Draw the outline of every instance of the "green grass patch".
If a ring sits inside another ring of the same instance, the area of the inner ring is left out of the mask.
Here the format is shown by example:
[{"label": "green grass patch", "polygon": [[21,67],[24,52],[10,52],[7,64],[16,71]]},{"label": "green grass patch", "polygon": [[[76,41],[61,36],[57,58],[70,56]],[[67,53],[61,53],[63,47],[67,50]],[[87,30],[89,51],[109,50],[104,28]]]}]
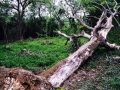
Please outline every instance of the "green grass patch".
[{"label": "green grass patch", "polygon": [[[34,71],[35,70],[40,67],[44,67],[48,68],[52,66],[60,60],[61,60],[68,56],[68,48],[67,44],[66,46],[64,45],[65,39],[65,38],[58,37],[56,38],[43,38],[32,40],[27,40],[20,42],[11,43],[2,45],[0,45],[0,66],[4,66],[10,68],[16,67],[20,67],[26,69]],[[25,52],[23,51],[26,50]]]},{"label": "green grass patch", "polygon": [[[67,44],[69,45],[64,45],[64,44],[66,41],[66,39],[62,37],[55,37],[53,38],[45,38],[31,39],[25,40],[21,42],[18,42],[6,44],[1,44],[0,47],[0,66],[4,66],[8,68],[19,67],[25,69],[30,70],[34,72],[39,72],[39,73],[43,70],[45,70],[51,67],[56,64],[59,60],[61,60],[65,58],[69,55],[69,47],[70,43]],[[88,62],[86,62],[82,68],[86,70],[87,71],[91,71],[89,70],[94,69],[98,71],[98,74],[94,80],[93,79],[89,80],[85,79],[80,81],[72,90],[80,90],[78,89],[85,90],[119,90],[120,86],[120,60],[113,60],[113,58],[114,56],[119,54],[119,51],[115,50],[111,51],[106,50],[104,47],[102,47],[98,50],[96,50],[92,57],[89,58]],[[81,42],[81,46],[84,42],[85,44],[88,40],[83,38],[78,40]],[[57,88],[58,90],[62,90],[64,88]],[[119,42],[118,43],[119,45]]]}]

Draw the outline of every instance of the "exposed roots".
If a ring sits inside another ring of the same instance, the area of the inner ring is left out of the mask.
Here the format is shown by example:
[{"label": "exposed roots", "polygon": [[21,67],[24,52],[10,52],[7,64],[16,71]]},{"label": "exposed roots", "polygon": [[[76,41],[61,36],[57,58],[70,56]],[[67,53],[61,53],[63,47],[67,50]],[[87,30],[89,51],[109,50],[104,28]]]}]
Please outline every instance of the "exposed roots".
[{"label": "exposed roots", "polygon": [[50,83],[43,77],[36,75],[35,76],[32,72],[18,68],[9,69],[2,67],[0,67],[0,90],[54,90],[54,89]]}]

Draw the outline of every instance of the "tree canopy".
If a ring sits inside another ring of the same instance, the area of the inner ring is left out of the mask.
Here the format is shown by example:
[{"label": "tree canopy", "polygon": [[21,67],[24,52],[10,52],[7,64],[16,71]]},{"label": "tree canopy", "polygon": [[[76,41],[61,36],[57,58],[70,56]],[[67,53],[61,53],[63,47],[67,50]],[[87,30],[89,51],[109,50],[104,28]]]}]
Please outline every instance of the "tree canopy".
[{"label": "tree canopy", "polygon": [[[81,15],[81,16],[83,20],[84,21],[90,25],[93,26],[97,23],[94,22],[98,19],[96,17],[100,16],[102,10],[99,8],[102,7],[104,5],[106,8],[111,10],[112,12],[111,8],[114,4],[115,6],[115,0],[109,0],[110,1],[104,0],[58,0],[60,1],[54,0],[1,0],[0,3],[0,30],[1,28],[0,34],[0,38],[1,40],[12,41],[21,40],[30,37],[34,37],[32,38],[43,36],[56,36],[56,30],[62,30],[67,33],[69,34],[72,33],[76,33],[83,29],[86,29],[81,25],[79,25],[79,24],[75,19],[70,17],[69,15],[74,16],[77,12],[77,14]],[[120,25],[118,22],[119,18],[120,17],[115,17],[115,22],[114,22],[116,26]],[[116,0],[119,4],[120,0]],[[116,7],[119,8],[119,7],[120,6]]]}]

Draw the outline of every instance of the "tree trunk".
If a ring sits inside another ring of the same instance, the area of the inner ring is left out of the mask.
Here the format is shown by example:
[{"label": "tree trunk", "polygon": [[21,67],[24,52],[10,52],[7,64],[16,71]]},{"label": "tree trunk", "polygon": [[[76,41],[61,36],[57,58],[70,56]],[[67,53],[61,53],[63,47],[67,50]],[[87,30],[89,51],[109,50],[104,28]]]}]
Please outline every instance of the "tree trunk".
[{"label": "tree trunk", "polygon": [[0,89],[2,88],[2,90],[12,90],[10,89],[17,90],[26,90],[24,89],[31,90],[54,90],[53,86],[54,87],[58,87],[75,71],[81,66],[81,64],[85,62],[89,56],[91,56],[94,51],[98,46],[102,44],[103,45],[111,48],[120,49],[120,46],[119,46],[115,44],[111,44],[106,40],[107,36],[107,35],[113,26],[112,23],[112,21],[115,15],[118,14],[117,9],[116,11],[117,1],[116,4],[114,8],[114,12],[110,11],[108,12],[111,12],[111,16],[110,14],[108,18],[107,14],[108,10],[105,7],[101,5],[104,10],[97,23],[94,27],[91,27],[87,25],[76,15],[72,16],[74,18],[78,21],[85,27],[91,30],[91,35],[88,34],[83,31],[80,34],[76,35],[69,36],[59,31],[57,32],[67,38],[67,42],[69,39],[71,43],[73,40],[72,36],[77,38],[82,36],[87,38],[91,40],[90,41],[82,46],[75,52],[69,56],[65,59],[59,62],[54,66],[46,71],[40,74],[40,76],[32,74],[31,72],[21,69],[15,68],[17,69],[11,69],[9,70],[4,68],[0,68],[0,86],[2,85],[3,87],[0,87]]},{"label": "tree trunk", "polygon": [[50,83],[55,87],[57,87],[61,85],[74,71],[78,69],[83,62],[90,56],[91,56],[91,55],[95,49],[99,45],[100,41],[97,41],[99,40],[95,37],[93,38],[87,43],[82,46],[75,52],[71,55],[65,59],[65,60],[58,63],[53,67],[47,71],[42,73],[41,75],[47,78]]},{"label": "tree trunk", "polygon": [[[73,36],[78,37],[82,36],[86,37],[90,39],[90,41],[79,48],[76,52],[69,56],[64,60],[59,62],[54,66],[50,69],[45,72],[44,71],[41,75],[45,77],[47,77],[45,78],[49,80],[48,81],[53,85],[51,86],[57,87],[61,85],[73,72],[77,70],[84,61],[87,60],[88,57],[92,55],[93,51],[97,48],[99,44],[103,44],[109,46],[110,48],[113,47],[119,49],[120,49],[120,46],[114,45],[116,44],[112,45],[114,44],[109,44],[106,39],[107,36],[112,27],[113,27],[112,22],[114,17],[117,13],[117,9],[116,11],[114,6],[114,10],[108,18],[107,15],[107,9],[103,6],[102,6],[104,10],[103,10],[102,14],[99,19],[95,26],[93,27],[91,27],[85,24],[77,15],[71,16],[72,17],[78,20],[80,23],[81,24],[85,27],[91,30],[91,35],[89,35],[84,32],[80,34],[76,35]],[[58,33],[62,35],[71,41],[73,41],[71,36],[65,35],[67,34],[62,33],[59,31]]]},{"label": "tree trunk", "polygon": [[4,35],[4,39],[7,43],[8,41],[7,29],[6,27],[7,27],[6,23],[5,22],[5,26],[3,26]]}]

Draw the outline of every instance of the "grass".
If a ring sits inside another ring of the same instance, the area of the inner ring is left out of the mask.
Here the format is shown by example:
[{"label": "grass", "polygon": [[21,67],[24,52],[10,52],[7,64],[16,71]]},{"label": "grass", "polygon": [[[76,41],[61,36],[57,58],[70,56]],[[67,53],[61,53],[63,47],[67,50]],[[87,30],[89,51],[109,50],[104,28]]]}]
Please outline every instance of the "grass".
[{"label": "grass", "polygon": [[95,78],[93,79],[88,79],[86,78],[78,82],[76,86],[71,90],[120,90],[120,71],[119,73],[120,69],[120,60],[114,60],[113,57],[117,55],[118,55],[119,51],[115,50],[109,51],[104,49],[103,51],[100,47],[99,51],[98,49],[91,58],[90,57],[87,63],[84,63],[86,64],[82,67],[85,71],[89,71],[88,72],[93,69],[97,71],[97,74]]},{"label": "grass", "polygon": [[[2,45],[0,45],[0,66],[4,66],[9,68],[18,67],[19,67],[33,71],[34,71],[40,67],[44,68],[44,69],[48,68],[52,66],[60,60],[61,60],[68,56],[68,46],[66,46],[64,45],[65,39],[63,38],[59,38],[59,37],[57,38],[44,38],[32,40],[27,40],[20,42],[11,43]],[[25,53],[21,51],[25,49],[28,53]],[[48,43],[49,41],[50,43],[50,44]]]},{"label": "grass", "polygon": [[[59,61],[65,58],[69,55],[69,42],[68,45],[64,45],[66,39],[61,37],[55,37],[53,38],[44,38],[34,39],[30,39],[20,42],[11,43],[7,44],[1,44],[0,47],[0,66],[4,66],[8,68],[18,67],[33,71],[39,73],[43,71],[41,70],[45,70],[49,68]],[[93,79],[89,80],[90,79],[84,79],[78,82],[76,86],[71,90],[119,90],[120,86],[120,61],[118,60],[113,60],[112,56],[118,55],[119,52],[115,50],[111,51],[109,51],[102,47],[94,53],[92,57],[90,58],[89,59],[82,68],[83,68],[87,71],[89,71],[92,69],[94,69],[98,71],[98,74],[94,80]],[[81,43],[84,43],[88,41],[85,39],[80,39]],[[113,39],[113,38],[110,40],[117,40],[120,38],[116,39]],[[24,49],[27,52],[23,52]],[[118,43],[119,45],[119,42]]]}]

